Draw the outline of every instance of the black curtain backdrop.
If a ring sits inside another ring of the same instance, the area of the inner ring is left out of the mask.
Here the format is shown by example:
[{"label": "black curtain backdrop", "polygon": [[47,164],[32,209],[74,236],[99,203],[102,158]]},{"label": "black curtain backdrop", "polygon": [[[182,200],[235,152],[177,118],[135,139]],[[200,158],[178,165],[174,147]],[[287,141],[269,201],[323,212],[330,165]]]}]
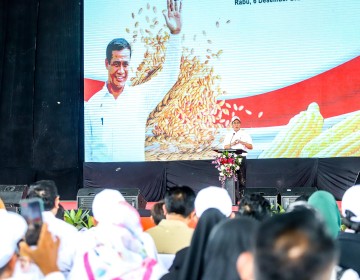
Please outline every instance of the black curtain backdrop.
[{"label": "black curtain backdrop", "polygon": [[[53,179],[57,183],[62,199],[75,199],[79,187],[86,187],[139,188],[147,201],[155,201],[163,197],[166,188],[175,185],[189,185],[197,191],[209,185],[219,185],[217,172],[210,161],[151,162],[141,163],[83,163],[83,94],[82,61],[82,0],[0,0],[0,184],[28,184],[41,179]],[[345,190],[352,185],[360,168],[360,158],[334,158],[330,159],[268,159],[247,161],[247,188],[317,187],[332,192],[339,200]]]},{"label": "black curtain backdrop", "polygon": [[[218,177],[218,172],[209,159],[202,161],[184,161],[162,162],[130,163],[84,163],[84,177],[85,187],[139,188],[147,201],[157,201],[162,198],[167,188],[176,185],[187,185],[193,188],[197,192],[203,188],[209,186],[221,186]],[[246,188],[276,188],[280,193],[283,188],[317,188],[331,192],[340,201],[345,190],[353,185],[360,169],[360,158],[350,158],[312,159],[247,159]]]},{"label": "black curtain backdrop", "polygon": [[66,199],[73,198],[81,182],[82,162],[82,134],[78,132],[82,130],[82,76],[81,72],[82,62],[81,56],[82,50],[81,34],[82,16],[82,6],[79,1],[67,0],[1,0],[0,5],[0,103],[0,184],[17,184],[30,183],[40,179],[54,179],[58,185],[61,196]]}]

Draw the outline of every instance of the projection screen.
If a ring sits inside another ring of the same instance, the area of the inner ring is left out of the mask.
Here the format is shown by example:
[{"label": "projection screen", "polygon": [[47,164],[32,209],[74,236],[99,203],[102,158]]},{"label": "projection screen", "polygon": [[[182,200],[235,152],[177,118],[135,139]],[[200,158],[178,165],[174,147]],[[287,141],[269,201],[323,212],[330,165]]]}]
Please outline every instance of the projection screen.
[{"label": "projection screen", "polygon": [[[214,157],[214,149],[223,148],[225,135],[231,132],[231,117],[236,116],[241,117],[241,128],[252,136],[254,149],[248,152],[248,158],[311,158],[360,156],[360,74],[360,1],[306,0],[297,1],[283,0],[170,1],[172,9],[169,16],[166,0],[141,1],[84,0],[84,84],[85,162],[114,162],[210,159]],[[124,58],[120,64],[114,61],[113,51],[107,59],[106,50],[111,40],[124,38],[131,48],[131,58],[129,49],[116,53]],[[179,34],[172,34],[165,18],[170,16],[170,24],[182,23]],[[110,91],[122,84],[124,90],[115,98]]]}]

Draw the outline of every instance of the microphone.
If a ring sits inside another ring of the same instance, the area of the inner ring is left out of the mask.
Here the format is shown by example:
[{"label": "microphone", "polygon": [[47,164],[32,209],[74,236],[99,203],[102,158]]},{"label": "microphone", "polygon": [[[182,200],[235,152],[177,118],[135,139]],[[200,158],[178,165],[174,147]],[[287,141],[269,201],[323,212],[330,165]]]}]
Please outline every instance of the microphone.
[{"label": "microphone", "polygon": [[235,132],[234,132],[231,139],[229,145],[230,150],[231,148],[232,145],[231,144],[232,140],[235,135]]}]

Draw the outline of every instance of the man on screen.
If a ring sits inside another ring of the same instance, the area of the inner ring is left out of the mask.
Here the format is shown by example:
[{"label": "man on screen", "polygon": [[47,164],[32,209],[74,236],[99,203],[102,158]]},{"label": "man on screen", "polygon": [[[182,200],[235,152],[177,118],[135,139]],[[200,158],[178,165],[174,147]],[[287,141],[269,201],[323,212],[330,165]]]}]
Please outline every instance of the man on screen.
[{"label": "man on screen", "polygon": [[150,113],[168,92],[177,80],[180,68],[181,48],[179,32],[181,32],[182,24],[181,11],[182,5],[181,1],[167,0],[167,13],[164,13],[166,24],[171,34],[168,42],[162,71],[150,81],[138,86],[131,86],[127,85],[132,52],[130,44],[123,38],[114,39],[108,44],[106,52],[105,66],[108,72],[108,78],[103,88],[93,96],[89,100],[85,105],[84,114],[85,146],[85,162],[144,161],[145,125]]}]

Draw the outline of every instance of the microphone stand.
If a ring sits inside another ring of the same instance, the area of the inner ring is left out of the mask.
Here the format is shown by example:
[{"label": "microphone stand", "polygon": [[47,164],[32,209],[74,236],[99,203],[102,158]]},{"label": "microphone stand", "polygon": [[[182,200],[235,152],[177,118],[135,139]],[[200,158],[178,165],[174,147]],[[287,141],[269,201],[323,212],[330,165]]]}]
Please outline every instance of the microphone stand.
[{"label": "microphone stand", "polygon": [[235,132],[234,132],[230,141],[229,146],[229,148],[230,150],[232,145],[231,144],[233,138],[235,134]]}]

